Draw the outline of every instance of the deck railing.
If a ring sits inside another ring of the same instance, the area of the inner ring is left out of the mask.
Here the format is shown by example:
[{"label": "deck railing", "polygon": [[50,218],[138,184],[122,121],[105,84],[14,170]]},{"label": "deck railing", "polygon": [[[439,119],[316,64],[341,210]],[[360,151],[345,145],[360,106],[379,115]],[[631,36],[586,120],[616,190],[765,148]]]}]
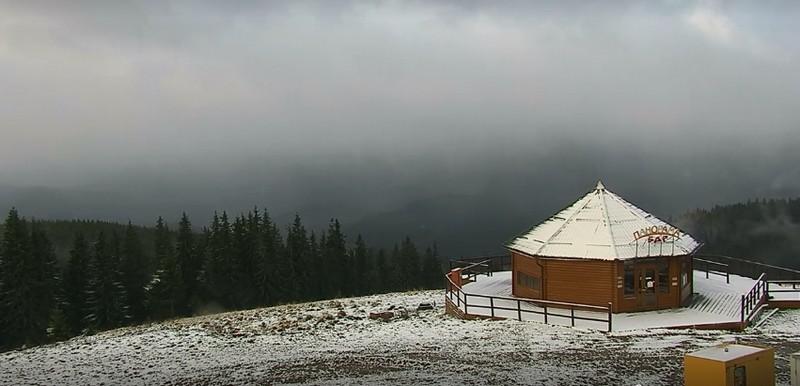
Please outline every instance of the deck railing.
[{"label": "deck railing", "polygon": [[[569,319],[571,326],[575,326],[576,320],[580,320],[604,324],[608,332],[612,332],[612,305],[609,301],[607,307],[583,304],[551,301],[466,293],[447,276],[446,301],[450,302],[467,316],[499,318],[508,318],[508,316],[499,316],[499,311],[513,312],[519,321],[525,320],[523,316],[533,314],[542,316],[545,324],[553,324],[553,318]],[[575,311],[587,311],[593,313],[603,314],[603,317],[595,317],[587,315],[576,314]],[[489,310],[483,313],[470,313],[469,309],[478,309]],[[488,299],[488,303],[475,301],[470,303],[469,298],[476,299]],[[539,309],[531,309],[522,305],[530,305]],[[509,303],[516,306],[508,306]],[[506,303],[505,307],[502,303]]]},{"label": "deck railing", "polygon": [[748,292],[748,293],[741,296],[740,315],[740,320],[742,324],[743,328],[752,320],[762,304],[766,303],[768,298],[768,283],[765,278],[766,274],[762,273],[757,279],[755,284]]},{"label": "deck railing", "polygon": [[475,281],[478,275],[485,275],[491,277],[493,272],[490,264],[491,260],[484,260],[484,261],[472,263],[465,266],[461,268],[461,274],[464,279],[471,281]]},{"label": "deck railing", "polygon": [[726,278],[726,283],[730,284],[730,278],[729,265],[727,264],[695,257],[693,260],[695,263],[695,268],[705,272],[706,278],[708,279],[710,274],[722,276]]},{"label": "deck railing", "polygon": [[449,260],[449,269],[458,268],[462,268],[471,264],[478,263],[488,263],[490,272],[507,271],[512,270],[511,263],[511,256],[507,254],[505,255],[494,255],[471,257],[465,257]]},{"label": "deck railing", "polygon": [[702,259],[708,261],[713,261],[719,263],[724,263],[728,265],[728,270],[730,273],[752,278],[758,277],[761,273],[765,273],[769,278],[779,280],[800,280],[800,270],[792,269],[745,259],[722,255],[710,254],[697,254],[694,258],[695,261]]},{"label": "deck railing", "polygon": [[[767,294],[768,298],[772,298],[771,294],[776,293],[800,293],[800,280],[768,280],[767,285]],[[787,287],[791,286],[791,288]]]}]

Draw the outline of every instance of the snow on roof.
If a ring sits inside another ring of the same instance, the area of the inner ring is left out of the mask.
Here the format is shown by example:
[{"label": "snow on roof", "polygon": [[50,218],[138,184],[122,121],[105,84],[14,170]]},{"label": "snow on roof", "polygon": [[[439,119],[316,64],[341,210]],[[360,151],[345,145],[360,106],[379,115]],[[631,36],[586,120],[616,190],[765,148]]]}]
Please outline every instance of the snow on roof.
[{"label": "snow on roof", "polygon": [[588,258],[609,260],[642,257],[673,256],[691,254],[701,245],[689,235],[628,202],[606,189],[599,180],[596,187],[573,204],[509,243],[506,248],[534,256]]}]

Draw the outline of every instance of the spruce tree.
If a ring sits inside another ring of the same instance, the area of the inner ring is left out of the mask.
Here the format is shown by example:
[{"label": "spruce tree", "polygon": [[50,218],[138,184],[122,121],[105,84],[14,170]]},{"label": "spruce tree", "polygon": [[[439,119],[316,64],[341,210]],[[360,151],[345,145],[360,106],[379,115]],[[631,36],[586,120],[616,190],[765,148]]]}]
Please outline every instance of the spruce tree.
[{"label": "spruce tree", "polygon": [[94,245],[90,268],[91,277],[87,294],[87,303],[88,309],[86,321],[90,328],[97,330],[111,329],[126,324],[129,319],[126,295],[121,279],[121,274],[113,250],[116,248],[107,241],[104,233],[100,232]]},{"label": "spruce tree", "polygon": [[324,264],[326,238],[324,232],[322,235],[318,244],[315,233],[312,231],[309,238],[309,248],[307,264],[308,283],[309,299],[318,299],[335,297],[335,291],[330,290],[326,280],[328,273]]},{"label": "spruce tree", "polygon": [[256,252],[250,237],[249,220],[242,214],[234,219],[232,227],[232,267],[230,280],[233,285],[232,289],[231,306],[235,308],[247,307],[251,305],[254,297],[253,292],[253,288],[251,279],[252,275],[252,253]]},{"label": "spruce tree", "polygon": [[151,317],[158,320],[174,317],[178,314],[180,303],[184,298],[184,288],[181,268],[177,262],[170,232],[162,217],[158,217],[155,229],[155,243],[154,247],[158,264],[158,268],[152,279],[148,289],[147,294]]},{"label": "spruce tree", "polygon": [[384,249],[379,249],[376,254],[373,272],[371,276],[374,278],[370,291],[373,293],[384,293],[389,292],[394,284],[395,274],[394,276],[395,270],[391,269],[390,265],[387,261],[386,253]]},{"label": "spruce tree", "polygon": [[266,211],[262,218],[261,234],[263,250],[257,262],[256,269],[258,286],[256,287],[260,289],[260,297],[262,304],[270,305],[279,303],[288,299],[293,278],[293,272],[291,263],[288,259],[282,237],[279,228],[270,218]]},{"label": "spruce tree", "polygon": [[137,231],[129,221],[122,241],[120,261],[120,267],[122,278],[122,283],[126,293],[131,320],[135,322],[140,322],[146,319],[147,315],[146,296],[145,289],[149,281],[149,277],[147,265],[148,260],[145,256],[141,242]]},{"label": "spruce tree", "polygon": [[16,209],[11,208],[5,223],[3,240],[0,244],[0,271],[2,275],[0,282],[0,346],[13,347],[43,343],[47,337],[47,328],[54,303],[55,283],[55,255],[51,244],[45,235],[38,228],[35,223],[29,228],[25,220],[20,218]]},{"label": "spruce tree", "polygon": [[73,244],[68,261],[63,274],[62,287],[63,285],[63,312],[68,332],[72,335],[77,335],[82,333],[87,326],[85,320],[87,309],[87,290],[89,287],[89,273],[90,257],[89,246],[84,237],[81,233],[77,233],[74,238]]},{"label": "spruce tree", "polygon": [[191,306],[197,299],[198,275],[201,269],[202,262],[198,253],[191,227],[191,223],[185,211],[180,220],[177,236],[176,251],[177,262],[181,269],[181,273],[183,284],[185,289],[184,298],[180,301],[181,314],[189,314],[191,311]]},{"label": "spruce tree", "polygon": [[421,285],[425,288],[431,289],[434,288],[441,288],[443,284],[443,276],[442,267],[438,257],[438,251],[436,245],[434,244],[433,248],[426,248],[422,264],[422,269],[421,276],[422,280]]},{"label": "spruce tree", "polygon": [[29,260],[29,243],[27,229],[24,219],[20,218],[16,209],[12,208],[9,212],[5,222],[2,243],[0,247],[0,272],[2,276],[0,280],[0,346],[7,347],[15,347],[23,344],[25,339],[24,332],[28,322],[25,307],[30,292],[25,275],[28,270],[24,263]]},{"label": "spruce tree", "polygon": [[35,344],[44,343],[47,339],[47,331],[51,316],[56,304],[57,278],[55,252],[51,243],[39,226],[34,220],[31,224],[30,247],[30,260],[27,264],[29,272],[27,277],[31,290],[28,301],[30,309],[30,323],[26,332],[26,343]]},{"label": "spruce tree", "polygon": [[202,304],[215,300],[209,290],[210,286],[208,282],[207,269],[209,258],[208,248],[211,237],[211,232],[210,228],[204,226],[200,234],[195,240],[195,255],[198,261],[197,279],[191,306],[194,313],[201,311],[198,307]]},{"label": "spruce tree", "polygon": [[399,267],[401,283],[403,283],[403,289],[410,289],[417,288],[420,284],[420,275],[419,256],[416,247],[408,236],[402,241],[400,252],[400,263]]},{"label": "spruce tree", "polygon": [[259,284],[256,279],[257,261],[263,253],[263,241],[261,228],[262,224],[261,215],[257,207],[252,212],[248,212],[245,224],[244,251],[245,255],[240,261],[240,271],[241,281],[244,285],[243,291],[243,303],[245,307],[252,307],[259,304],[259,295],[263,290],[259,288]]},{"label": "spruce tree", "polygon": [[408,283],[404,274],[404,266],[403,257],[397,244],[395,244],[390,255],[387,260],[387,270],[386,274],[387,280],[387,291],[398,291],[408,289]]},{"label": "spruce tree", "polygon": [[215,212],[212,223],[207,252],[207,258],[205,272],[205,281],[207,286],[207,290],[211,298],[219,302],[223,306],[227,308],[231,308],[234,301],[232,292],[235,284],[232,280],[235,270],[233,265],[232,252],[231,229],[227,215],[224,211],[221,217]]},{"label": "spruce tree", "polygon": [[362,295],[368,292],[372,285],[373,278],[371,277],[370,272],[368,249],[361,235],[359,233],[355,243],[355,247],[351,253],[352,257],[353,277],[353,292],[357,295]]},{"label": "spruce tree", "polygon": [[287,232],[286,245],[286,253],[292,269],[292,277],[290,297],[291,300],[306,299],[309,297],[309,291],[308,279],[309,277],[308,266],[309,244],[306,230],[299,215],[296,215],[293,223]]},{"label": "spruce tree", "polygon": [[350,267],[348,263],[345,237],[341,229],[339,221],[335,219],[330,220],[325,247],[326,251],[326,258],[330,263],[331,270],[327,273],[332,276],[334,286],[332,295],[337,296],[347,296],[351,294],[351,289],[352,285],[350,275]]}]

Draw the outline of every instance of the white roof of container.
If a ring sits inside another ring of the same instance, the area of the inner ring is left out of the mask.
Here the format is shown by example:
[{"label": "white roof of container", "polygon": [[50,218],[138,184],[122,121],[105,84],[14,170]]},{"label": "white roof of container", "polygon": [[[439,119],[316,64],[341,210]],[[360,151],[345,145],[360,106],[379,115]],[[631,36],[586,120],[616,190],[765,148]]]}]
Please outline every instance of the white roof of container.
[{"label": "white roof of container", "polygon": [[763,348],[745,345],[729,343],[724,343],[719,345],[710,347],[686,354],[688,356],[689,356],[725,362],[760,352],[767,351],[767,349]]},{"label": "white roof of container", "polygon": [[606,189],[600,181],[595,188],[573,204],[509,243],[508,248],[533,256],[576,258],[586,258],[610,260],[643,257],[674,256],[693,254],[701,245],[688,234],[646,212]]}]

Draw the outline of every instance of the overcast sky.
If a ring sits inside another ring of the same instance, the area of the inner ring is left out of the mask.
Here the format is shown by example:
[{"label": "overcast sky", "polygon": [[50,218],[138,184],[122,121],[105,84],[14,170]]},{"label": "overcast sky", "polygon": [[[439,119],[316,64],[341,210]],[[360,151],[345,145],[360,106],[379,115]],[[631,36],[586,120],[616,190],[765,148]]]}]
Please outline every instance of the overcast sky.
[{"label": "overcast sky", "polygon": [[796,2],[745,3],[691,2],[558,2],[531,5],[526,2],[325,2],[313,3],[208,2],[7,1],[0,3],[0,172],[7,183],[59,184],[75,173],[134,164],[165,166],[228,161],[267,153],[318,152],[427,152],[445,143],[471,148],[501,139],[533,138],[554,133],[611,142],[635,136],[638,147],[659,144],[691,146],[689,137],[747,139],[775,143],[797,134],[800,117],[800,13]]},{"label": "overcast sky", "polygon": [[[533,206],[530,194],[550,194],[550,201],[540,198],[539,214],[552,213],[603,178],[635,202],[668,212],[755,197],[800,195],[800,2],[512,2],[434,1],[348,2],[234,2],[2,1],[0,13],[0,199],[40,217],[134,218],[146,223],[165,210],[242,208],[266,204],[283,213],[314,212],[322,217],[360,211],[401,210],[409,201],[451,194],[506,194],[463,204],[468,207],[514,203],[504,214]],[[25,188],[70,189],[72,199],[12,189]]]}]

